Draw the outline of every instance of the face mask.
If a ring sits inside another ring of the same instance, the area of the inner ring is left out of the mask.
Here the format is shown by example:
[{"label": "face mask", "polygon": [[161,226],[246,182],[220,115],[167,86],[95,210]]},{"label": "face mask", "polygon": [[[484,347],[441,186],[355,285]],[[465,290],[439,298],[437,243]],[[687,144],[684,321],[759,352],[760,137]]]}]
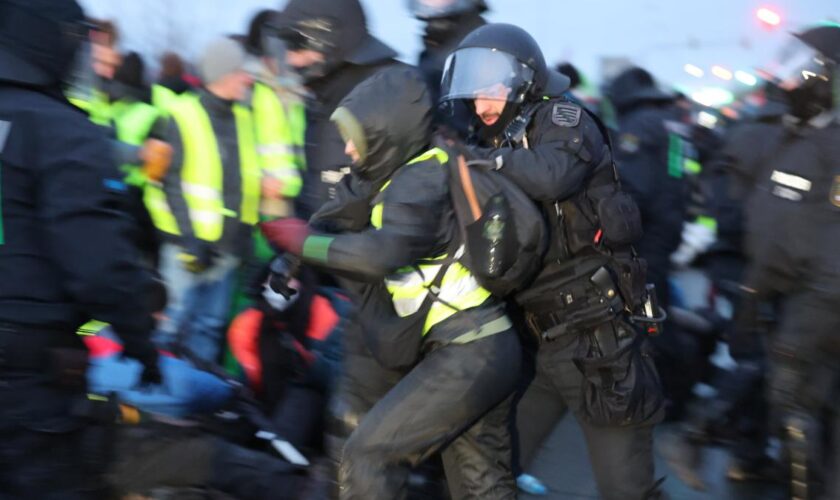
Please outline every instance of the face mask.
[{"label": "face mask", "polygon": [[288,299],[281,294],[273,291],[268,284],[264,285],[263,297],[270,306],[275,310],[279,312],[283,312],[293,305],[297,300],[300,294],[301,293],[296,293],[288,298]]}]

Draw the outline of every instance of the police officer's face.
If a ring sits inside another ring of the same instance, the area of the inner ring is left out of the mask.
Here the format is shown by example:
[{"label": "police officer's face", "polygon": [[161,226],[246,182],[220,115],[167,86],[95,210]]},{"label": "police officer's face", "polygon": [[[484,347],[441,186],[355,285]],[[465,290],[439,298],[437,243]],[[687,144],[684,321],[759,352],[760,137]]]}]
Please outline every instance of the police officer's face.
[{"label": "police officer's face", "polygon": [[500,84],[478,91],[474,100],[475,112],[485,126],[493,126],[499,119],[506,105],[506,99],[510,92],[510,88]]}]

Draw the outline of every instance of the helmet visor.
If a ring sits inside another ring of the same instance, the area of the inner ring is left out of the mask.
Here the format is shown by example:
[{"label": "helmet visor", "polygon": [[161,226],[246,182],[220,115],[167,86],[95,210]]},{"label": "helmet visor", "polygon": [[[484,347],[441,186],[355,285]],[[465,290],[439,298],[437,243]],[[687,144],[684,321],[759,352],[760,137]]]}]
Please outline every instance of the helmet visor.
[{"label": "helmet visor", "polygon": [[408,0],[408,6],[411,12],[416,18],[423,19],[431,19],[452,16],[470,10],[474,5],[474,0]]},{"label": "helmet visor", "polygon": [[522,102],[534,79],[534,70],[519,61],[511,55],[494,49],[484,48],[465,48],[456,51],[449,56],[445,65],[441,85],[441,102],[457,99],[474,99],[479,98],[513,102]]},{"label": "helmet visor", "polygon": [[815,49],[797,38],[793,38],[780,52],[776,60],[769,65],[765,72],[768,79],[784,90],[790,91],[814,82],[813,79],[828,81],[831,75],[831,62]]}]

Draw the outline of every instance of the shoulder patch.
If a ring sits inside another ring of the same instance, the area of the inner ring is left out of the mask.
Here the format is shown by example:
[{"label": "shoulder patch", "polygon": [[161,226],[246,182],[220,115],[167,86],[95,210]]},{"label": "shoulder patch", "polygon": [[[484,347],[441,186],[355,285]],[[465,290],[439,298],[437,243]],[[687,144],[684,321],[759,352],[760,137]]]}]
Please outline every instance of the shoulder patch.
[{"label": "shoulder patch", "polygon": [[619,140],[619,149],[623,152],[630,154],[638,152],[640,145],[640,141],[639,137],[631,133],[625,133],[620,135]]},{"label": "shoulder patch", "polygon": [[556,103],[553,108],[552,115],[552,122],[556,125],[562,127],[574,127],[579,124],[582,110],[579,106],[571,103]]},{"label": "shoulder patch", "polygon": [[831,186],[830,195],[830,202],[836,207],[840,208],[840,176],[835,176]]}]

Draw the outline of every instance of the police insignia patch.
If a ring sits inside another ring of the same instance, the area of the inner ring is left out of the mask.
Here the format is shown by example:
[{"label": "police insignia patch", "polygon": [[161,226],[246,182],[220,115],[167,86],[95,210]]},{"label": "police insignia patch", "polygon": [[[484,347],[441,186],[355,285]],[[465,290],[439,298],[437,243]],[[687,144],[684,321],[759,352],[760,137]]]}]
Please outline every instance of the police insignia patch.
[{"label": "police insignia patch", "polygon": [[619,149],[624,152],[629,154],[635,153],[639,150],[640,144],[639,137],[633,134],[629,133],[625,133],[620,136],[619,141]]},{"label": "police insignia patch", "polygon": [[840,176],[835,176],[833,181],[829,195],[829,201],[836,207],[840,208]]},{"label": "police insignia patch", "polygon": [[555,103],[552,114],[552,122],[561,127],[576,127],[579,123],[582,110],[579,106],[569,103]]}]

